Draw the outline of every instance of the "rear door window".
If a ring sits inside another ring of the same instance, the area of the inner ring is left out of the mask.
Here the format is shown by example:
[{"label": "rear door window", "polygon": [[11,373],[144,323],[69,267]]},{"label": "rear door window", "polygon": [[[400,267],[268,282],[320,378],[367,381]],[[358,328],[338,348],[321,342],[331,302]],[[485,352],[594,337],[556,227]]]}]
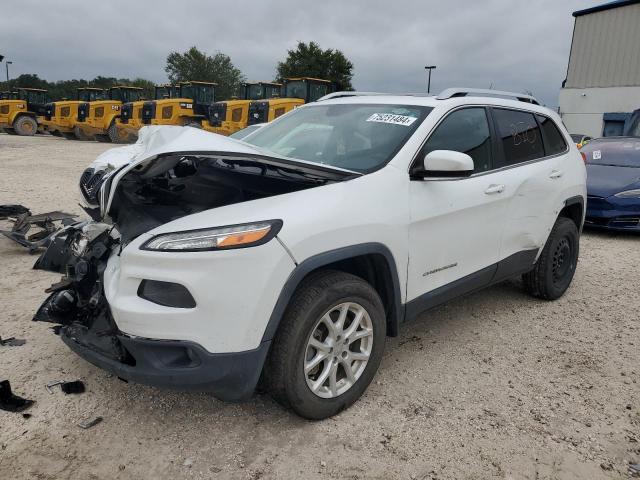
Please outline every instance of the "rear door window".
[{"label": "rear door window", "polygon": [[504,155],[504,160],[506,165],[512,165],[544,157],[545,155],[541,132],[533,113],[521,111],[498,108],[494,108],[492,112],[495,123],[498,140],[502,148]]}]

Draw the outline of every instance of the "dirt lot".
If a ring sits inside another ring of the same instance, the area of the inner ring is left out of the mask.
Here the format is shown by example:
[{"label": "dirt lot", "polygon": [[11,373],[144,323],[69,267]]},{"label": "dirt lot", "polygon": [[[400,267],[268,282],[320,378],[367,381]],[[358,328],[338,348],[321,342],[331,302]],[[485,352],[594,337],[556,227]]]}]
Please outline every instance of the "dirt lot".
[{"label": "dirt lot", "polygon": [[[301,478],[394,479],[572,479],[629,478],[628,462],[640,463],[640,287],[640,236],[587,233],[583,236],[578,274],[566,296],[551,304],[524,296],[517,282],[503,284],[431,311],[388,342],[380,371],[365,396],[354,407],[330,420],[313,423],[299,419],[262,394],[244,404],[225,404],[204,394],[175,393],[123,382],[79,359],[43,324],[31,323],[31,317],[45,296],[43,290],[60,276],[30,270],[36,258],[4,238],[0,238],[1,295],[0,336],[24,338],[28,343],[19,347],[0,346],[0,379],[9,378],[16,393],[35,400],[30,417],[0,411],[0,479],[224,478],[241,479]],[[0,203],[22,203],[36,213],[59,208],[79,213],[77,181],[83,168],[110,145],[69,141],[52,137],[23,138],[1,134],[0,139]],[[48,394],[44,384],[60,379],[85,381],[89,390],[81,395]],[[76,423],[99,414],[105,421],[89,430],[79,429]]]}]

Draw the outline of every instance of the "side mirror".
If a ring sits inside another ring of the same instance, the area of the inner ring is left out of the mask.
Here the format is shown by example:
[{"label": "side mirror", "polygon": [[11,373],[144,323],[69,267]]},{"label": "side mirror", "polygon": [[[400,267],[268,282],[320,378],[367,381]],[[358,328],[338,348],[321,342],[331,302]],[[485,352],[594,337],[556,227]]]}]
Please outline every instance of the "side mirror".
[{"label": "side mirror", "polygon": [[473,173],[474,167],[473,159],[467,154],[455,151],[447,150],[434,150],[426,155],[423,161],[424,169],[422,173],[424,177],[465,177],[469,176]]}]

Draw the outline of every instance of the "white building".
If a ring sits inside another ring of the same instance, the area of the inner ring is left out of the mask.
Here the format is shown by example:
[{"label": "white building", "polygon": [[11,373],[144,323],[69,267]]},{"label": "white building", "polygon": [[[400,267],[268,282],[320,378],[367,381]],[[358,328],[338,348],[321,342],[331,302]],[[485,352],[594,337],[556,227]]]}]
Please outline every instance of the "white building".
[{"label": "white building", "polygon": [[574,12],[575,22],[567,74],[559,98],[560,113],[570,133],[583,134],[595,137],[621,135],[631,113],[640,108],[640,0],[617,0],[591,8]]}]

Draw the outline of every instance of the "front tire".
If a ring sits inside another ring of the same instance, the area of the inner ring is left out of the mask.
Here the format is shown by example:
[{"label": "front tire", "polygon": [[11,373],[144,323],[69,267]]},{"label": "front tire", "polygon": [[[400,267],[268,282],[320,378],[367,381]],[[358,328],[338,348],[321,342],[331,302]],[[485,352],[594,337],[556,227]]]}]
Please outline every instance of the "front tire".
[{"label": "front tire", "polygon": [[554,300],[562,296],[570,285],[576,270],[579,252],[579,234],[576,225],[571,219],[564,217],[559,217],[553,227],[544,248],[532,270],[523,275],[523,283],[526,291],[535,297],[547,300]]},{"label": "front tire", "polygon": [[31,117],[26,115],[21,115],[14,123],[14,127],[15,131],[18,135],[25,136],[33,136],[37,131],[38,126],[36,120]]},{"label": "front tire", "polygon": [[354,403],[364,392],[374,377],[382,358],[386,334],[385,310],[379,296],[372,286],[357,276],[342,272],[329,270],[314,274],[304,281],[292,298],[272,345],[265,372],[266,386],[276,400],[305,418],[316,420],[331,417]]}]

